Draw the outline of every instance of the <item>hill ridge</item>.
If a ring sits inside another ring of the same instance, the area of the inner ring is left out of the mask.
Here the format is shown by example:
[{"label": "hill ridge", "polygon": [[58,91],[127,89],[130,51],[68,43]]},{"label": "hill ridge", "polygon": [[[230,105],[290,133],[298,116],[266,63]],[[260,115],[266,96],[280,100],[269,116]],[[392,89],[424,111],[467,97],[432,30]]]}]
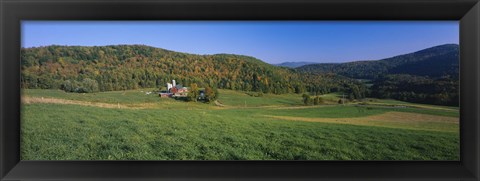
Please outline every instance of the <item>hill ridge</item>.
[{"label": "hill ridge", "polygon": [[[195,83],[202,87],[206,86],[226,89],[280,94],[285,93],[301,93],[305,91],[310,91],[326,93],[335,90],[342,90],[355,82],[342,76],[326,75],[310,75],[310,73],[301,73],[293,69],[274,66],[252,56],[229,54],[197,55],[179,52],[143,45],[116,45],[112,46],[49,46],[33,48],[21,48],[22,88],[60,89],[74,91],[78,88],[86,88],[84,90],[96,90],[101,91],[124,90],[152,87],[161,87],[175,79],[179,84],[188,85]],[[87,84],[91,85],[90,88],[80,87]]]},{"label": "hill ridge", "polygon": [[[338,74],[353,78],[363,78],[372,79],[376,78],[382,74],[388,74],[392,73],[399,74],[405,73],[422,76],[431,76],[436,77],[448,74],[448,75],[455,76],[458,72],[458,61],[459,45],[455,44],[444,44],[405,54],[395,56],[378,60],[368,60],[356,61],[341,63],[323,63],[306,65],[296,68],[297,70],[310,72],[325,73],[338,73]],[[428,62],[428,66],[434,66],[436,65],[430,63],[438,63],[443,65],[441,66],[436,66],[436,72],[432,72],[423,62]],[[407,69],[415,67],[419,71],[412,71]]]}]

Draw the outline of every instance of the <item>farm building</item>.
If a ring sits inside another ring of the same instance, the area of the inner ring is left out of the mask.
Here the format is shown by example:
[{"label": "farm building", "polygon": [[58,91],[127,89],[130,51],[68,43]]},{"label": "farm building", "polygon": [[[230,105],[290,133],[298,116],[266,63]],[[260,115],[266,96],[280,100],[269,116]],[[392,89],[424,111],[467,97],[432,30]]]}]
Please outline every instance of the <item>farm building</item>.
[{"label": "farm building", "polygon": [[205,90],[200,90],[199,92],[200,94],[198,98],[198,100],[205,100],[206,98],[205,94]]},{"label": "farm building", "polygon": [[186,97],[188,94],[188,88],[186,87],[181,86],[183,85],[178,85],[174,88],[176,89],[171,88],[175,91],[171,93],[173,93],[173,97]]},{"label": "farm building", "polygon": [[172,80],[172,83],[166,83],[167,89],[166,91],[161,91],[159,94],[159,96],[163,98],[164,97],[185,97],[187,96],[189,91],[187,87],[184,87],[180,84],[177,85],[175,80]]},{"label": "farm building", "polygon": [[160,91],[159,96],[163,98],[167,98],[172,96],[172,93],[170,93],[167,91]]}]

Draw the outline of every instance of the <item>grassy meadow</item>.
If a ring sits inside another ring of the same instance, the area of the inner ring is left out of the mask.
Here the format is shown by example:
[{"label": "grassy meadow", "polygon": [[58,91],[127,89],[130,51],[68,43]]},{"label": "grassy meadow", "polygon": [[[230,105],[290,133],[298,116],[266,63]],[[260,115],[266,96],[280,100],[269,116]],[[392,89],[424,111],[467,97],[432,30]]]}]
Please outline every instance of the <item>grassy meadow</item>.
[{"label": "grassy meadow", "polygon": [[363,102],[353,102],[342,105],[337,104],[339,94],[323,94],[324,104],[315,106],[303,106],[301,94],[286,94],[280,95],[266,94],[260,97],[251,96],[244,92],[225,90],[221,90],[217,103],[185,102],[167,98],[159,98],[157,94],[145,94],[152,89],[91,93],[69,93],[59,90],[24,89],[22,93],[21,146],[21,160],[28,160],[459,160],[459,107],[452,107],[415,104],[393,100],[367,99]]}]

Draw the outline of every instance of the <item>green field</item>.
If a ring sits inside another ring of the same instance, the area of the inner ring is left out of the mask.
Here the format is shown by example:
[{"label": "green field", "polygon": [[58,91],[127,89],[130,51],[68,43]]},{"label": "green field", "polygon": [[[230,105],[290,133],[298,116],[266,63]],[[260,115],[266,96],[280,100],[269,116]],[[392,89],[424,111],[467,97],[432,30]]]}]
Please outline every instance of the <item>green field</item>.
[{"label": "green field", "polygon": [[23,90],[22,96],[21,143],[21,160],[28,160],[459,160],[459,108],[451,107],[415,104],[392,100],[368,99],[363,102],[353,102],[343,105],[335,104],[340,94],[330,94],[321,96],[326,100],[324,105],[303,106],[301,94],[291,94],[277,95],[266,94],[260,97],[249,96],[244,92],[221,90],[218,102],[210,104],[178,101],[167,98],[160,98],[155,94],[145,94],[153,89],[92,93],[88,94],[68,93],[58,90]]}]

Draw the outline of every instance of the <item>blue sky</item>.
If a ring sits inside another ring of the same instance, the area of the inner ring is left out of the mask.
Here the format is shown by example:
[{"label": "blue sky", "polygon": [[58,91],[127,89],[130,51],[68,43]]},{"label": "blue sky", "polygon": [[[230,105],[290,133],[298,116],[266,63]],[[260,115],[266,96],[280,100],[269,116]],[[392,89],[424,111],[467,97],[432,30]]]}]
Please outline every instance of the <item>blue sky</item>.
[{"label": "blue sky", "polygon": [[207,54],[226,53],[247,55],[255,57],[269,63],[278,63],[288,61],[294,62],[303,61],[323,63],[328,62],[344,62],[360,60],[375,60],[412,52],[438,45],[450,43],[459,44],[459,26],[458,21],[22,21],[22,47],[34,47],[52,45],[70,45],[93,46],[124,44],[140,44],[182,52],[198,54]]}]

